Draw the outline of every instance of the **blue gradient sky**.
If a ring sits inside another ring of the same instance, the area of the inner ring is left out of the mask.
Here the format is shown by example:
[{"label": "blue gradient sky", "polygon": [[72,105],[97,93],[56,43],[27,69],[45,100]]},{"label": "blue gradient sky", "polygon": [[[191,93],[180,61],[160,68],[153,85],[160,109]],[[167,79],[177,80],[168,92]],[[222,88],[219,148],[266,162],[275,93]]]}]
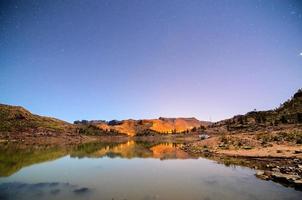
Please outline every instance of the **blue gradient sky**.
[{"label": "blue gradient sky", "polygon": [[108,119],[175,117],[181,116],[188,117],[193,116],[200,119],[216,121],[238,114],[242,114],[254,109],[260,110],[274,108],[287,99],[302,85],[302,19],[302,1],[247,1],[243,0],[233,1],[158,1],[123,1],[97,1],[56,1],[50,0],[28,1],[0,1],[0,103],[20,105],[37,114],[52,116],[69,121],[80,119]]}]

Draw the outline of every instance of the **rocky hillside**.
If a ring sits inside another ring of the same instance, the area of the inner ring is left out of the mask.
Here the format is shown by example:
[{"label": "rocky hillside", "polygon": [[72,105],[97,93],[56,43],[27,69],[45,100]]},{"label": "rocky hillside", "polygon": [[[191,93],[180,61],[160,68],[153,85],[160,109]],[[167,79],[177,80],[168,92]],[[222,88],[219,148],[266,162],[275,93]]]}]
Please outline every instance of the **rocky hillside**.
[{"label": "rocky hillside", "polygon": [[195,118],[166,118],[134,120],[131,119],[122,121],[114,120],[108,122],[100,120],[88,121],[87,120],[77,121],[73,124],[68,123],[54,118],[39,116],[31,113],[22,107],[0,104],[0,136],[8,135],[4,133],[25,133],[28,135],[33,135],[37,134],[42,135],[57,135],[61,133],[66,133],[90,135],[110,135],[125,134],[131,136],[149,135],[158,134],[169,134],[197,132],[206,128],[209,133],[230,132],[242,132],[246,131],[248,132],[266,129],[277,128],[287,125],[302,125],[302,90],[298,90],[292,98],[285,102],[277,109],[265,111],[256,111],[248,112],[247,114],[234,116],[233,118],[224,120],[214,123],[204,121],[200,121]]},{"label": "rocky hillside", "polygon": [[74,134],[97,135],[112,135],[125,134],[130,136],[156,134],[179,133],[189,132],[190,130],[199,128],[207,125],[210,123],[200,121],[194,118],[165,118],[142,120],[124,120],[120,121],[114,120],[108,122],[100,120],[88,121],[87,120],[77,121],[73,125],[64,121],[49,117],[46,117],[33,114],[22,107],[0,104],[0,136],[9,136],[6,134],[12,135],[12,133],[17,136],[23,134],[28,136],[41,135],[57,136],[61,134],[69,133]]},{"label": "rocky hillside", "polygon": [[24,132],[29,133],[37,133],[41,134],[54,133],[60,133],[75,132],[75,128],[74,125],[68,123],[54,118],[46,117],[41,116],[33,114],[27,110],[22,107],[18,106],[12,106],[8,105],[0,104],[0,133],[20,133]]},{"label": "rocky hillside", "polygon": [[280,127],[283,125],[298,124],[302,124],[302,91],[301,89],[296,92],[292,98],[282,104],[277,108],[273,110],[263,111],[251,111],[244,115],[237,115],[232,118],[220,121],[212,124],[212,125],[208,127],[214,131],[253,131],[262,129],[266,128]]},{"label": "rocky hillside", "polygon": [[75,124],[80,125],[89,125],[97,128],[105,132],[111,133],[115,132],[116,133],[126,134],[130,136],[140,135],[159,134],[183,133],[189,132],[190,130],[202,127],[207,127],[210,123],[208,122],[200,121],[195,118],[164,118],[160,117],[159,119],[154,119],[132,120],[133,119],[119,121],[115,120],[109,121],[109,122],[97,120],[93,121],[88,121],[84,120],[80,121],[76,121]]}]

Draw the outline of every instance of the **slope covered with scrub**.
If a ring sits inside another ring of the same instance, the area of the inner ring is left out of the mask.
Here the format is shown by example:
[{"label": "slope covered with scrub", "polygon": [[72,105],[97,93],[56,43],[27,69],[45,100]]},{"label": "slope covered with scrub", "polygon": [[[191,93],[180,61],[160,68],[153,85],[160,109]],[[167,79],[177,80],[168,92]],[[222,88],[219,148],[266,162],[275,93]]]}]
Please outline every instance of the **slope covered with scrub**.
[{"label": "slope covered with scrub", "polygon": [[26,132],[30,133],[43,132],[50,132],[61,133],[70,132],[74,131],[74,126],[71,124],[54,118],[41,116],[33,114],[24,108],[19,106],[15,106],[0,104],[0,132],[4,133],[15,132]]},{"label": "slope covered with scrub", "polygon": [[302,124],[302,90],[300,89],[288,100],[282,104],[277,108],[273,110],[263,111],[251,111],[244,115],[237,115],[232,118],[220,121],[212,124],[209,128],[215,131],[254,131],[263,129],[271,127],[271,128],[276,127],[281,127],[284,125]]}]

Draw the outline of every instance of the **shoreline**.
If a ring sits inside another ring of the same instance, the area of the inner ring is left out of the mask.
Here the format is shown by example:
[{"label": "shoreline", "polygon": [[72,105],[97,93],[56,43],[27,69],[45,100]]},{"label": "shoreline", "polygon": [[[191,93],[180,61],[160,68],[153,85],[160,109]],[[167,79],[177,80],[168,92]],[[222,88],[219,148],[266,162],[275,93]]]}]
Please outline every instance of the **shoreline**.
[{"label": "shoreline", "polygon": [[130,137],[125,135],[103,136],[93,136],[79,135],[65,134],[58,136],[46,136],[44,135],[20,137],[19,132],[15,138],[13,133],[9,139],[0,139],[0,146],[8,144],[12,145],[37,146],[70,146],[79,145],[87,143],[102,142],[125,143],[129,141],[144,142],[158,142],[177,143],[182,144],[177,148],[195,157],[200,157],[212,160],[224,165],[228,166],[232,165],[237,166],[244,166],[256,170],[255,176],[263,180],[271,180],[287,187],[291,187],[302,191],[302,145],[278,144],[273,144],[267,147],[263,147],[259,146],[251,148],[244,147],[235,149],[233,148],[227,149],[219,143],[219,136],[212,136],[209,138],[201,141],[197,135],[178,135],[146,136],[140,136]]}]

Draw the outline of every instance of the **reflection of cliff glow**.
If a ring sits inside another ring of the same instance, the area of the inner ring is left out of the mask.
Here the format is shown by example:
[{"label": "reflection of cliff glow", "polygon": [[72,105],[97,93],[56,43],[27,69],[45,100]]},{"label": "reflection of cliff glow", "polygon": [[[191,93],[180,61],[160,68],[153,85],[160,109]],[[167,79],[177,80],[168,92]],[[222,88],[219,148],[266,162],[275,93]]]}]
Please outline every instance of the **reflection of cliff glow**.
[{"label": "reflection of cliff glow", "polygon": [[168,142],[157,144],[158,143],[151,144],[153,143],[139,142],[132,141],[128,141],[126,142],[121,144],[111,145],[107,145],[96,150],[86,155],[88,157],[104,157],[102,156],[116,157],[116,156],[124,158],[133,158],[137,157],[142,158],[152,158],[167,159],[172,158],[176,159],[178,158],[182,159],[191,157],[186,153],[178,148],[181,144],[170,143]]},{"label": "reflection of cliff glow", "polygon": [[81,158],[95,158],[108,157],[113,158],[117,157],[122,158],[145,158],[168,159],[180,159],[193,158],[178,148],[183,144],[166,142],[144,142],[128,141],[123,143],[113,142],[101,142],[87,143],[75,146],[62,148],[58,147],[40,147],[34,146],[30,147],[21,145],[20,147],[15,145],[11,146],[0,146],[0,164],[0,176],[7,176],[12,174],[24,167],[37,163],[53,160],[69,155],[72,157]]},{"label": "reflection of cliff glow", "polygon": [[176,144],[170,143],[163,143],[165,144],[160,144],[153,147],[151,149],[153,153],[153,157],[156,158],[164,159],[167,158],[179,158],[183,159],[185,158],[189,158],[189,155],[185,152],[181,150],[179,150],[176,146]]}]

